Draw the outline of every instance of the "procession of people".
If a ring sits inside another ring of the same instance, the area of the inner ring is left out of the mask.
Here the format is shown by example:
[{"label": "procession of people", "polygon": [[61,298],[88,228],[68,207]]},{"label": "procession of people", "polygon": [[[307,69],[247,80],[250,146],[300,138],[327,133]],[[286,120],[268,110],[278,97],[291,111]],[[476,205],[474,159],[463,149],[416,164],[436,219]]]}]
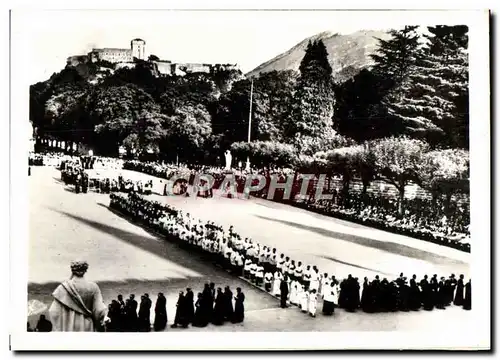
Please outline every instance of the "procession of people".
[{"label": "procession of people", "polygon": [[135,193],[126,195],[112,193],[110,207],[159,232],[169,241],[177,242],[181,246],[204,254],[206,258],[268,292],[280,298],[282,307],[287,307],[291,304],[299,306],[301,310],[315,317],[318,302],[323,300],[323,314],[332,315],[336,306],[349,311],[362,310],[366,312],[377,312],[443,309],[452,304],[470,310],[470,291],[471,281],[466,282],[462,274],[457,280],[454,273],[447,277],[438,277],[436,273],[429,279],[426,274],[419,280],[415,274],[409,280],[403,273],[396,279],[380,279],[378,275],[371,281],[365,278],[362,286],[357,278],[350,275],[345,279],[337,280],[335,276],[320,272],[317,266],[305,265],[280,253],[274,248],[262,246],[248,238],[243,238],[230,227],[227,231],[212,222],[205,223],[171,207],[148,199]]},{"label": "procession of people", "polygon": [[[202,292],[197,293],[196,300],[192,289],[188,288],[184,291],[179,292],[176,309],[171,328],[205,327],[211,324],[219,326],[225,323],[240,323],[244,321],[244,305],[245,295],[238,286],[235,295],[227,285],[223,292],[221,287],[216,289],[214,283],[206,283]],[[168,325],[167,302],[165,295],[159,292],[153,309],[149,294],[142,295],[139,305],[133,293],[125,302],[121,294],[108,305],[108,318],[105,325],[108,332],[137,332],[162,331],[166,330]],[[151,311],[154,311],[154,320],[151,324]]]}]

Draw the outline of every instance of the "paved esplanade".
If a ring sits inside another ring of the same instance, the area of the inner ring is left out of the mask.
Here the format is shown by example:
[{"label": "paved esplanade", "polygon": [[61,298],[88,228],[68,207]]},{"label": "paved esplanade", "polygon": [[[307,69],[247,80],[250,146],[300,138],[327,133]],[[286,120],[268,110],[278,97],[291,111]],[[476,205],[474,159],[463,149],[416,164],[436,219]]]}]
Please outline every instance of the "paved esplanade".
[{"label": "paved esplanade", "polygon": [[[60,172],[50,167],[33,167],[30,180],[29,298],[51,303],[50,295],[58,282],[69,276],[69,263],[76,258],[85,258],[90,264],[88,278],[99,282],[106,304],[120,292],[126,298],[132,292],[138,298],[147,291],[154,302],[158,292],[164,292],[167,297],[169,324],[173,321],[178,291],[190,286],[196,294],[206,282],[213,281],[219,286],[241,287],[246,295],[245,307],[247,311],[244,324],[192,329],[186,331],[204,331],[208,330],[229,331],[234,328],[250,331],[365,330],[420,330],[441,328],[448,333],[454,329],[458,331],[467,323],[471,313],[458,308],[406,313],[375,314],[336,312],[333,317],[310,318],[295,308],[284,310],[278,308],[278,301],[197,257],[152,235],[108,210],[109,195],[92,193],[75,195],[72,188],[60,183]],[[360,278],[377,274],[390,278],[402,272],[409,278],[414,272],[419,278],[423,273],[447,276],[451,273],[468,275],[468,254],[421,241],[376,230],[262,200],[247,200],[215,198],[209,199],[154,196],[198,217],[227,226],[231,224],[242,237],[249,236],[261,244],[271,246],[305,264],[317,265],[321,272],[327,272],[341,278],[349,273]]]}]

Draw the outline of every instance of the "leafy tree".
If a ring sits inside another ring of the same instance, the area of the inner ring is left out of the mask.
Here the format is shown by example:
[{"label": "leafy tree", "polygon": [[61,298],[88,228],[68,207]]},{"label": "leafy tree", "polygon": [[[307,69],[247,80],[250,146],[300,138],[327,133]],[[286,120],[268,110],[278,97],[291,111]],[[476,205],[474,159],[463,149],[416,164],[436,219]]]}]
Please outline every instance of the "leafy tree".
[{"label": "leafy tree", "polygon": [[227,69],[222,65],[218,64],[213,66],[210,74],[217,87],[221,93],[225,93],[231,90],[234,83],[241,80],[245,78],[240,70],[232,69]]},{"label": "leafy tree", "polygon": [[433,200],[444,194],[446,198],[445,206],[449,208],[450,201],[453,194],[458,193],[468,193],[469,189],[469,176],[470,168],[469,151],[461,149],[447,149],[445,150],[437,150],[431,151],[425,154],[422,159],[422,164],[418,176],[418,181],[419,185],[433,194]]},{"label": "leafy tree", "polygon": [[296,161],[297,150],[293,145],[270,141],[256,141],[251,143],[245,142],[236,142],[231,145],[231,150],[239,159],[244,159],[248,156],[250,157],[252,164],[262,168],[268,168],[272,166],[286,167],[290,167],[294,165]]},{"label": "leafy tree", "polygon": [[[105,153],[116,154],[124,139],[132,133],[140,133],[137,129],[137,122],[147,118],[146,113],[152,113],[153,118],[157,118],[160,110],[149,94],[137,87],[131,84],[122,86],[100,87],[94,93],[89,105],[90,116],[96,125],[95,130],[100,140],[98,144]],[[148,136],[144,135],[144,139],[149,138]]]},{"label": "leafy tree", "polygon": [[[85,91],[89,86],[86,80],[80,75],[76,69],[72,68],[64,68],[61,72],[53,74],[47,81],[38,83],[30,87],[30,118],[37,129],[38,135],[43,136],[46,134],[55,137],[59,137],[63,132],[57,132],[57,122],[50,110],[56,106],[61,112],[66,114],[71,106],[65,106],[64,101],[59,101],[55,99],[61,95],[60,100],[64,99],[72,103],[71,94],[77,95]],[[52,104],[49,104],[49,112],[47,112],[47,103],[50,99]],[[64,92],[67,95],[62,95]]]},{"label": "leafy tree", "polygon": [[341,147],[349,146],[355,144],[353,140],[343,136],[335,132],[334,128],[325,128],[322,136],[317,137],[309,136],[296,136],[294,143],[297,148],[299,148],[302,154],[311,156],[320,151],[326,151],[335,149]]},{"label": "leafy tree", "polygon": [[429,147],[427,143],[417,139],[412,139],[405,137],[398,138],[394,137],[376,140],[369,143],[370,150],[373,154],[374,168],[378,178],[386,182],[395,186],[399,193],[399,206],[398,211],[400,216],[403,216],[404,205],[405,187],[411,182],[418,178],[418,174],[422,166],[422,160]]},{"label": "leafy tree", "polygon": [[151,109],[143,109],[138,115],[135,122],[133,125],[131,135],[136,135],[132,138],[136,140],[134,149],[136,149],[140,154],[149,151],[156,153],[159,153],[159,145],[166,135],[166,131],[164,127],[167,120],[166,116],[160,113],[158,108],[153,108]]},{"label": "leafy tree", "polygon": [[59,140],[68,141],[77,141],[81,140],[82,130],[79,126],[81,113],[84,105],[83,101],[84,101],[86,94],[86,89],[79,88],[69,89],[56,95],[51,96],[45,103],[45,119],[50,121],[49,129],[51,129],[56,135]]},{"label": "leafy tree", "polygon": [[168,158],[173,159],[174,155],[187,160],[200,160],[200,157],[203,153],[205,143],[209,138],[211,134],[211,116],[203,105],[185,105],[176,109],[174,114],[169,116],[165,124],[166,139],[162,145],[162,150]]}]

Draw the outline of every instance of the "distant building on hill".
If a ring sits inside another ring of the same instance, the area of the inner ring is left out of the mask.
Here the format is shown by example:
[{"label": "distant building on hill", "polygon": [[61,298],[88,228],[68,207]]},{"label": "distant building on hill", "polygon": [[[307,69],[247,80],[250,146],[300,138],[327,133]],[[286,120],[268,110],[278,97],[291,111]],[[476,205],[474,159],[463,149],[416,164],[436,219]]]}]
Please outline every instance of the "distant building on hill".
[{"label": "distant building on hill", "polygon": [[146,61],[153,64],[154,73],[157,77],[174,75],[182,76],[188,73],[198,72],[209,73],[215,70],[238,70],[237,64],[215,64],[217,65],[198,63],[173,63],[168,60],[160,60],[155,55],[146,60],[146,42],[141,39],[137,38],[130,41],[130,49],[118,48],[95,48],[86,55],[75,55],[67,58],[67,66],[75,67],[81,64],[85,64],[89,62],[93,63],[103,61],[113,64],[115,69],[126,68],[132,68],[136,66],[135,59]]},{"label": "distant building on hill", "polygon": [[112,63],[131,62],[136,58],[141,60],[145,60],[145,41],[141,39],[137,38],[131,41],[129,49],[117,48],[95,48],[87,55],[91,62],[102,61],[107,61]]}]

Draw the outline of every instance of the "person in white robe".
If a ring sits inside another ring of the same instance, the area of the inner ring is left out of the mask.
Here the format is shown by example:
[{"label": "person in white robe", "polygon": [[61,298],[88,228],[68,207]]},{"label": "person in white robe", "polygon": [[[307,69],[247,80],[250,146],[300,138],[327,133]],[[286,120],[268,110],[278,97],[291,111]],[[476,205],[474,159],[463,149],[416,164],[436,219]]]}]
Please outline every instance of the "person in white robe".
[{"label": "person in white robe", "polygon": [[273,282],[273,286],[272,293],[274,296],[278,296],[281,294],[280,285],[283,278],[283,277],[280,271],[278,269],[274,274]]},{"label": "person in white robe", "polygon": [[338,303],[340,291],[340,287],[338,283],[336,282],[332,282],[331,288],[332,286],[333,297],[334,307],[339,305],[338,304]]},{"label": "person in white robe", "polygon": [[323,308],[322,310],[323,314],[329,316],[333,314],[334,310],[334,290],[333,283],[330,284],[326,283],[325,284],[322,288],[323,296]]},{"label": "person in white robe", "polygon": [[328,274],[326,273],[324,273],[321,278],[320,285],[321,285],[319,294],[320,293],[323,297],[325,293],[324,289],[326,289],[328,285],[329,286],[331,281],[328,277]]},{"label": "person in white robe", "polygon": [[252,264],[251,260],[247,258],[245,261],[244,270],[244,276],[246,279],[250,279],[251,278],[250,276]]},{"label": "person in white robe", "polygon": [[290,285],[289,302],[294,305],[297,305],[297,295],[298,291],[297,282],[295,281],[291,281]]},{"label": "person in white robe", "polygon": [[300,303],[300,307],[302,312],[305,313],[308,311],[309,295],[308,291],[306,291],[305,286],[302,286],[301,290]]},{"label": "person in white robe", "polygon": [[272,272],[266,272],[264,278],[264,287],[267,292],[269,292],[272,290],[272,286],[273,276],[271,273]]},{"label": "person in white robe", "polygon": [[317,316],[316,315],[317,307],[317,291],[316,289],[312,289],[309,294],[308,301],[308,308],[309,314],[313,317]]},{"label": "person in white robe", "polygon": [[313,269],[312,273],[311,271],[311,277],[309,290],[316,290],[316,294],[318,292],[320,283],[319,274],[316,269]]},{"label": "person in white robe", "polygon": [[54,299],[49,309],[49,316],[53,326],[53,331],[68,332],[85,332],[102,331],[106,317],[107,307],[104,303],[98,284],[85,280],[84,275],[89,267],[86,261],[75,261],[71,263],[71,269],[72,275],[69,280],[63,281],[55,290],[52,295]]}]

